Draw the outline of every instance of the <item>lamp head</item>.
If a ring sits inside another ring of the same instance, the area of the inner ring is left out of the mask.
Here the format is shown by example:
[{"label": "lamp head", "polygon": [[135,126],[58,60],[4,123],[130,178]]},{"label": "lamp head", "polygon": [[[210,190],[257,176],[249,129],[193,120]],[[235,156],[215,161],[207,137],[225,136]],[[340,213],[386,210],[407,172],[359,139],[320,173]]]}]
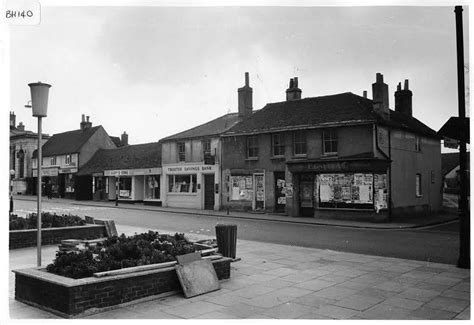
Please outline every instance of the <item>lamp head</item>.
[{"label": "lamp head", "polygon": [[28,84],[30,88],[31,92],[31,103],[34,117],[46,117],[47,115],[48,98],[50,85],[45,83],[38,82],[36,83],[32,83]]}]

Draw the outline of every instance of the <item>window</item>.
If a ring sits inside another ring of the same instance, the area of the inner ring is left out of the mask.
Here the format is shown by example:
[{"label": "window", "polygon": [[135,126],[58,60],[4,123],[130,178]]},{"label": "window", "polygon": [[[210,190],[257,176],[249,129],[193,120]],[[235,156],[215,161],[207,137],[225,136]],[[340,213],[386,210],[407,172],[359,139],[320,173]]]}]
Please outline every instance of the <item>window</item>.
[{"label": "window", "polygon": [[322,137],[323,135],[323,154],[337,154],[337,133],[335,129],[325,129],[327,130],[323,130]]},{"label": "window", "polygon": [[210,139],[206,139],[208,140],[203,140],[202,143],[203,156],[207,156],[211,155],[211,143]]},{"label": "window", "polygon": [[422,189],[421,174],[417,173],[416,176],[416,195],[417,197],[421,197],[422,195]]},{"label": "window", "polygon": [[56,156],[52,156],[54,157],[51,157],[50,164],[52,166],[56,165]]},{"label": "window", "polygon": [[168,192],[173,193],[197,193],[197,174],[192,174],[190,175],[168,175],[168,181],[169,185]]},{"label": "window", "polygon": [[146,185],[145,192],[145,198],[148,199],[160,199],[160,175],[147,175],[145,178],[145,187]]},{"label": "window", "polygon": [[303,129],[303,131],[295,131],[293,135],[293,141],[294,155],[306,155],[307,151],[306,140],[306,133]]},{"label": "window", "polygon": [[284,156],[285,147],[284,146],[283,134],[279,133],[276,133],[272,135],[272,142],[273,152],[273,156]]},{"label": "window", "polygon": [[24,178],[25,176],[25,154],[23,150],[22,149],[18,152],[19,166],[19,178]]},{"label": "window", "polygon": [[183,142],[181,142],[177,144],[178,150],[178,161],[180,162],[184,162],[185,160],[185,143]]},{"label": "window", "polygon": [[258,156],[258,140],[256,136],[249,136],[247,139],[247,158],[257,158]]},{"label": "window", "polygon": [[67,154],[65,159],[65,163],[66,165],[70,165],[71,161],[71,155],[69,154]]},{"label": "window", "polygon": [[132,181],[131,177],[120,177],[119,180],[119,198],[122,199],[130,199],[132,198],[131,194],[132,190]]},{"label": "window", "polygon": [[419,136],[415,136],[415,150],[416,152],[420,152],[421,150],[421,138]]}]

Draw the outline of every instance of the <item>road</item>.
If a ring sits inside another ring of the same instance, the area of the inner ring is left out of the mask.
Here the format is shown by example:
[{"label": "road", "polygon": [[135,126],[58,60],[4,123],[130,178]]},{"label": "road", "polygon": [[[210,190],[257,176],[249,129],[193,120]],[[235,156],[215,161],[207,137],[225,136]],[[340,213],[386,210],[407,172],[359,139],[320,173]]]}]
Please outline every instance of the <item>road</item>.
[{"label": "road", "polygon": [[[459,247],[458,225],[455,223],[423,229],[386,230],[382,229],[363,229],[329,226],[285,223],[272,221],[251,220],[235,218],[184,214],[167,212],[90,206],[52,202],[45,200],[42,208],[47,211],[77,215],[82,216],[87,215],[99,218],[113,219],[117,224],[140,227],[168,232],[179,232],[201,234],[215,236],[215,224],[220,223],[227,223],[238,224],[238,238],[247,240],[308,247],[374,255],[453,264],[457,262]],[[30,201],[16,200],[15,205],[15,212],[20,215],[36,211],[36,201]]]}]

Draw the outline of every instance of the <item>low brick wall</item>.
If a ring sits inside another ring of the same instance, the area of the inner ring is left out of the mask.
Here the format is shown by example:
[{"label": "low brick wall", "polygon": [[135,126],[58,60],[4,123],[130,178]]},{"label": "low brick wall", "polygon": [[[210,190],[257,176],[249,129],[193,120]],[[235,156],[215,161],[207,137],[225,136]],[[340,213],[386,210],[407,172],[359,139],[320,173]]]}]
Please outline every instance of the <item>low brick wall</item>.
[{"label": "low brick wall", "polygon": [[[54,244],[58,244],[65,239],[95,239],[103,237],[106,237],[106,229],[104,225],[99,225],[90,224],[82,226],[65,227],[55,228],[43,228],[41,232],[42,238],[42,245]],[[26,230],[13,230],[9,231],[9,248],[13,249],[36,246],[37,244],[37,229],[28,229]]]},{"label": "low brick wall", "polygon": [[[72,279],[49,273],[44,269],[34,268],[13,271],[15,275],[15,299],[49,311],[64,317],[68,318],[96,312],[103,308],[120,304],[150,296],[176,291],[182,291],[180,283],[174,267],[166,268],[98,278],[92,277],[80,279]],[[212,262],[219,280],[230,278],[230,258],[222,258]]]}]

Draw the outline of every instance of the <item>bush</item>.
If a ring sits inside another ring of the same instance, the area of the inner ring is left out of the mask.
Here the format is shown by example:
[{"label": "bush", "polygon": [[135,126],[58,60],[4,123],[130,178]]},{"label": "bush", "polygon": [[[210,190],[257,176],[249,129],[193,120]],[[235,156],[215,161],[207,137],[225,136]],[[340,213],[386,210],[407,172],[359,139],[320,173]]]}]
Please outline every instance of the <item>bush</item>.
[{"label": "bush", "polygon": [[196,251],[195,246],[185,238],[184,234],[166,235],[161,235],[157,232],[149,231],[148,233],[136,234],[128,238],[124,234],[110,238],[95,247],[88,250],[72,252],[58,252],[54,261],[47,266],[47,271],[60,275],[73,278],[80,278],[92,276],[96,272],[101,272],[129,267],[175,261],[177,255],[182,255]]},{"label": "bush", "polygon": [[[78,216],[68,215],[58,215],[54,213],[44,212],[41,215],[41,227],[44,228],[60,227],[77,226],[85,225],[87,223],[83,219]],[[37,229],[37,213],[32,213],[25,218],[19,217],[14,214],[10,214],[9,219],[10,223],[9,228],[10,230]]]}]

